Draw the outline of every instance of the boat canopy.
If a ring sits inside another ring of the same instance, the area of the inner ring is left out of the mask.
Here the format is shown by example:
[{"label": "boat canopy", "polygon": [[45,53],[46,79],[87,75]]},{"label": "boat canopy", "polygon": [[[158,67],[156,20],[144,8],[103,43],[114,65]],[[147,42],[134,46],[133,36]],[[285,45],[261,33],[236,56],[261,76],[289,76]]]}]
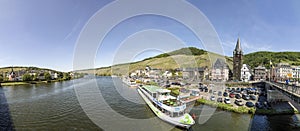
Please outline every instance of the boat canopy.
[{"label": "boat canopy", "polygon": [[144,87],[144,88],[153,94],[153,93],[157,93],[158,88],[159,89],[163,89],[157,86],[150,85],[146,85],[142,87]]},{"label": "boat canopy", "polygon": [[158,89],[156,90],[157,92],[162,94],[163,93],[170,93],[171,91],[167,89]]}]

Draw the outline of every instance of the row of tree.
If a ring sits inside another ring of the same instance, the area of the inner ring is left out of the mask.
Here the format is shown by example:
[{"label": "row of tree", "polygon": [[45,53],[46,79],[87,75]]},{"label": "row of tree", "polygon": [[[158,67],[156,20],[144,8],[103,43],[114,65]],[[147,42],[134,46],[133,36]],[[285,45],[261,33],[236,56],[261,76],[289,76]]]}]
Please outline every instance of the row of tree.
[{"label": "row of tree", "polygon": [[[35,75],[30,75],[29,73],[25,73],[22,77],[22,81],[36,81],[40,80],[38,75],[37,74]],[[56,79],[61,80],[70,80],[71,78],[70,74],[68,73],[64,73],[60,72],[59,74],[58,72],[58,78]],[[45,77],[41,80],[45,80],[48,81],[52,80],[52,77],[50,73],[46,72],[45,72],[43,76]],[[0,82],[8,81],[8,78],[4,76],[2,75],[4,74],[0,74]]]},{"label": "row of tree", "polygon": [[[38,76],[36,75],[30,75],[29,73],[25,73],[22,77],[22,81],[35,81],[39,80]],[[70,77],[69,73],[59,73],[58,78],[56,79],[63,80],[69,80],[71,79],[71,75]],[[52,77],[50,73],[46,72],[44,74],[44,80],[48,81],[52,80]]]}]

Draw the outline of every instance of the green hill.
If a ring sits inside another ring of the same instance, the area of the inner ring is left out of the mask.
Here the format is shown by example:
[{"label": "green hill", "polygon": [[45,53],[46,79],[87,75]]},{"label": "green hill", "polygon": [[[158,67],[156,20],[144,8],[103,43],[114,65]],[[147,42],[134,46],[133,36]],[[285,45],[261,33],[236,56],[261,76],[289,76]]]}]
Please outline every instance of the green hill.
[{"label": "green hill", "polygon": [[179,55],[193,55],[195,56],[200,55],[204,55],[208,53],[207,51],[193,47],[186,47],[188,48],[184,48],[177,50],[167,53],[165,53],[158,55],[157,56],[144,59],[145,60],[151,59],[154,58],[162,58],[170,56]]},{"label": "green hill", "polygon": [[244,62],[252,67],[256,67],[260,65],[260,64],[265,65],[268,69],[270,66],[270,60],[272,61],[273,65],[280,63],[288,63],[291,65],[300,65],[300,52],[269,52],[264,51],[260,52],[257,52],[244,55]]},{"label": "green hill", "polygon": [[[170,52],[161,54],[153,57],[147,58],[141,61],[129,63],[115,65],[110,67],[104,67],[95,69],[80,71],[78,72],[96,74],[101,75],[122,74],[126,74],[135,70],[140,69],[145,69],[146,66],[150,66],[153,68],[157,68],[165,70],[180,68],[187,67],[206,67],[210,68],[217,58],[224,58],[224,56],[219,55],[214,53],[208,52],[204,50],[195,48],[196,47],[186,47],[188,48],[184,48]],[[228,57],[225,57],[228,64],[231,69],[232,67],[232,59]]]},{"label": "green hill", "polygon": [[[150,66],[153,68],[157,68],[165,70],[178,68],[185,67],[206,67],[210,68],[217,58],[224,58],[224,56],[193,47],[187,47],[167,53],[164,53],[153,57],[147,58],[141,61],[129,63],[115,65],[110,67],[106,67],[88,70],[79,71],[85,73],[94,73],[100,75],[123,74],[139,69],[145,69],[146,66]],[[281,62],[288,63],[291,65],[300,65],[300,52],[269,52],[263,51],[265,52],[257,52],[244,55],[244,63],[249,65],[253,68],[258,66],[262,64],[268,68],[269,68],[270,64],[270,59],[274,65]],[[232,57],[225,56],[226,62],[232,71],[233,62]]]},{"label": "green hill", "polygon": [[[13,68],[14,72],[23,71],[33,71],[31,70],[42,71],[40,70],[46,71],[59,72],[61,71],[58,71],[50,69],[43,68],[33,67],[28,67],[18,66],[14,66]],[[13,67],[2,67],[1,69],[0,67],[0,72],[1,74],[11,72],[12,68]]]}]

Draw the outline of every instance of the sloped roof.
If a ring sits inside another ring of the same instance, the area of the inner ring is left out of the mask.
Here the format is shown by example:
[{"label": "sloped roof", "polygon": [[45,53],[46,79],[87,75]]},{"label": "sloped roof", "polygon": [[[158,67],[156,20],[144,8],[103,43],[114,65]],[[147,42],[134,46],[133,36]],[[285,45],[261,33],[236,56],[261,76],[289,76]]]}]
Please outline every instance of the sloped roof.
[{"label": "sloped roof", "polygon": [[238,38],[236,46],[235,51],[241,52],[242,50],[240,42],[240,39]]},{"label": "sloped roof", "polygon": [[228,68],[228,66],[225,62],[225,61],[219,58],[218,58],[215,63],[214,62],[213,68],[217,69],[224,68]]}]

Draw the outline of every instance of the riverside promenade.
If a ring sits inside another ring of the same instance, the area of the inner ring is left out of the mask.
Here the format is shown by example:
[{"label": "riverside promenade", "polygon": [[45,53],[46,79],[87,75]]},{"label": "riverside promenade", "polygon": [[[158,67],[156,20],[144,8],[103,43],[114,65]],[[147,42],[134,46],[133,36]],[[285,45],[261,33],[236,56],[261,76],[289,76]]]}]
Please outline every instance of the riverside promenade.
[{"label": "riverside promenade", "polygon": [[4,131],[9,131],[14,130],[13,124],[9,110],[9,108],[4,92],[2,87],[0,85],[0,130],[2,131],[6,130]]}]

